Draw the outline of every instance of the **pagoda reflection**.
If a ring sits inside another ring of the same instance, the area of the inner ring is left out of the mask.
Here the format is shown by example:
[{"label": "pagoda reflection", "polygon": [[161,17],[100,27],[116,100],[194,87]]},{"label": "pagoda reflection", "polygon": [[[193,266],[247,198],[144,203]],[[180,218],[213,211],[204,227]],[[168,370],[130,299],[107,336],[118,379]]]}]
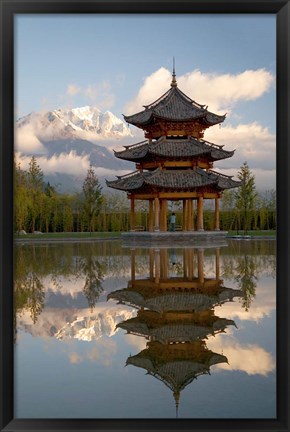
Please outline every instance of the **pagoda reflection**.
[{"label": "pagoda reflection", "polygon": [[175,401],[177,417],[181,391],[200,375],[209,374],[212,366],[221,363],[228,363],[228,359],[222,354],[216,353],[209,349],[206,344],[208,337],[224,332],[228,326],[235,325],[234,321],[216,316],[214,308],[243,295],[242,291],[225,287],[220,276],[220,248],[210,249],[215,257],[214,277],[205,277],[205,249],[201,247],[177,249],[165,247],[164,248],[149,248],[149,266],[148,277],[136,278],[136,263],[137,253],[136,249],[131,249],[131,277],[126,288],[110,293],[107,298],[138,309],[136,316],[118,324],[116,328],[122,328],[129,334],[137,335],[145,338],[147,342],[146,348],[137,354],[129,357],[125,365],[132,365],[142,368],[149,374],[160,380],[172,391]]}]

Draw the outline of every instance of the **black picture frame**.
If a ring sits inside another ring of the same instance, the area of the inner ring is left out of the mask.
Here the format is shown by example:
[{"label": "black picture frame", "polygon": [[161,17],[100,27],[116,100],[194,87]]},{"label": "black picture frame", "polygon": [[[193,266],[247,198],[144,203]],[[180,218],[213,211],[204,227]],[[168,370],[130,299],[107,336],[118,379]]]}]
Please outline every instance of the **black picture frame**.
[{"label": "black picture frame", "polygon": [[[290,0],[196,0],[169,1],[156,0],[107,0],[103,1],[93,0],[62,0],[28,1],[0,0],[1,24],[1,71],[0,75],[1,115],[0,125],[1,131],[0,160],[1,167],[0,196],[0,231],[0,276],[1,280],[0,303],[1,322],[0,327],[0,350],[1,354],[0,377],[0,431],[90,431],[130,431],[134,430],[151,431],[163,430],[176,431],[254,431],[274,431],[285,432],[289,430],[289,327],[289,254],[290,160],[290,146],[289,131],[290,113],[289,109],[290,91]],[[277,217],[277,340],[277,419],[272,420],[262,419],[247,420],[231,419],[164,419],[146,419],[142,420],[128,419],[97,419],[65,420],[59,419],[45,420],[31,419],[27,420],[15,419],[13,415],[13,289],[13,162],[14,96],[13,81],[14,59],[13,49],[14,15],[24,13],[56,14],[63,13],[83,14],[94,13],[134,13],[147,14],[162,13],[177,14],[181,13],[248,14],[275,14],[277,19],[277,199],[278,206]]]}]

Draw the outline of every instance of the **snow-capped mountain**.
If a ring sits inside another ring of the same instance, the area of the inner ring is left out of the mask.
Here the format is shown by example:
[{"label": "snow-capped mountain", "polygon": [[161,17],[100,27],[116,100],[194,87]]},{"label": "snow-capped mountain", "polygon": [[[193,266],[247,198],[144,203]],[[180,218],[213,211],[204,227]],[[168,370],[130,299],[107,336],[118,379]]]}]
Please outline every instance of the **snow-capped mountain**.
[{"label": "snow-capped mountain", "polygon": [[86,341],[96,340],[105,336],[110,337],[114,336],[117,330],[116,325],[121,322],[128,320],[136,315],[136,311],[126,306],[103,303],[97,304],[93,310],[89,309],[64,308],[45,308],[39,316],[36,324],[33,324],[29,311],[24,311],[18,318],[18,329],[29,333],[33,336],[47,338],[53,337],[63,341],[71,339],[76,339]]},{"label": "snow-capped mountain", "polygon": [[104,185],[104,178],[115,178],[115,174],[121,175],[128,172],[132,169],[132,165],[116,158],[112,149],[120,150],[125,145],[134,142],[131,131],[123,120],[117,117],[109,111],[102,112],[96,107],[85,106],[71,109],[59,109],[43,112],[33,112],[16,121],[15,135],[16,139],[15,144],[16,158],[23,169],[27,169],[32,155],[34,155],[43,171],[46,179],[52,184],[60,185],[59,190],[69,192],[80,188],[90,164],[94,167],[100,180]]},{"label": "snow-capped mountain", "polygon": [[117,117],[109,111],[103,113],[97,107],[84,106],[84,107],[69,109],[58,109],[51,111],[37,113],[33,112],[26,116],[21,118],[17,122],[17,128],[24,128],[28,126],[32,127],[40,140],[77,137],[82,139],[89,138],[92,140],[99,140],[111,138],[121,138],[132,135],[131,132],[125,122]]}]

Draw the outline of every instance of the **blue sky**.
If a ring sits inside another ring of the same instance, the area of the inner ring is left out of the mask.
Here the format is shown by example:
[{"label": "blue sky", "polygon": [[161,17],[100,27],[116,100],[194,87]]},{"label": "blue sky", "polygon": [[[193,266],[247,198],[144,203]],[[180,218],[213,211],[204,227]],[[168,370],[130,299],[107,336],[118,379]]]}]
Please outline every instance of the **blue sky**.
[{"label": "blue sky", "polygon": [[[275,117],[276,15],[165,15],[17,15],[15,19],[15,104],[16,118],[34,111],[89,105],[98,106],[102,111],[109,110],[118,116],[140,110],[145,103],[152,102],[169,88],[173,56],[175,56],[177,80],[181,90],[200,103],[208,105],[210,110],[222,114],[228,112],[223,128],[229,128],[229,139],[239,133],[239,125],[255,125],[261,136],[252,127],[252,134],[257,138],[257,144],[251,141],[249,154],[255,162],[251,168],[259,169],[258,160],[262,169],[271,169],[274,177]],[[265,157],[256,154],[262,138],[268,146]],[[245,146],[237,140],[242,152],[238,164],[245,158]],[[230,148],[239,148],[234,143],[230,146],[222,140]],[[236,168],[225,163],[224,167],[228,169]],[[264,158],[273,162],[267,164]],[[204,137],[212,139],[212,134]]]}]

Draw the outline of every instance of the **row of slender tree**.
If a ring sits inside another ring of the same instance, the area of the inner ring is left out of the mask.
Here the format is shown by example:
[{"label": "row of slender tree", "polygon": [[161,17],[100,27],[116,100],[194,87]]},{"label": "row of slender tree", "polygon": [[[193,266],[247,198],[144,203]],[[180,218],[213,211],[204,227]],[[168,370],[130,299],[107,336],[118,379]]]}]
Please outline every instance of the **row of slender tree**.
[{"label": "row of slender tree", "polygon": [[[14,224],[16,233],[23,231],[30,232],[40,231],[45,232],[63,232],[128,231],[130,227],[129,204],[125,194],[104,194],[98,179],[92,166],[89,167],[80,192],[74,194],[60,193],[55,187],[44,181],[44,175],[34,156],[32,156],[27,171],[21,169],[20,165],[15,165],[14,216]],[[276,228],[276,195],[274,190],[267,191],[262,194],[256,191],[255,179],[246,162],[241,167],[237,174],[242,186],[234,190],[228,190],[223,193],[222,204],[220,214],[220,227],[224,230],[242,230],[247,231],[251,229],[267,230]],[[148,219],[148,210],[146,202],[139,201],[136,211],[136,225],[140,225],[147,229]],[[214,229],[214,212],[209,208],[204,211],[204,221],[205,229]],[[182,217],[182,211],[178,209],[178,203],[174,203],[174,208],[177,218],[176,223],[181,225]]]},{"label": "row of slender tree", "polygon": [[95,224],[96,218],[100,211],[104,200],[101,190],[102,188],[96,175],[92,167],[89,168],[80,193],[73,194],[59,193],[54,186],[44,182],[44,175],[34,156],[32,156],[27,171],[22,170],[20,165],[15,165],[14,194],[14,219],[15,231],[20,232],[23,230],[27,232],[33,232],[37,231],[46,232],[51,232],[94,231],[96,228]]}]

